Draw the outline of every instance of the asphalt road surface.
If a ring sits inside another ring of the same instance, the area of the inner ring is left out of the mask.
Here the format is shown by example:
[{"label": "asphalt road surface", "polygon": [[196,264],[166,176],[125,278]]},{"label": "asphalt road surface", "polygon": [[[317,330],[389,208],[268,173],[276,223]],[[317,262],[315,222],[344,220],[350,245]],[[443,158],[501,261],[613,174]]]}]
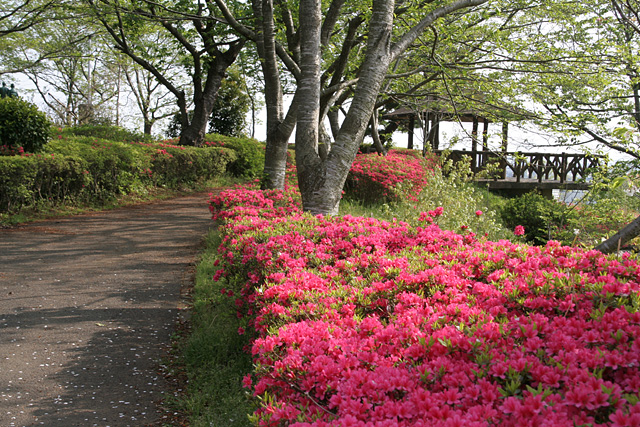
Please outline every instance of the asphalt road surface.
[{"label": "asphalt road surface", "polygon": [[160,368],[183,304],[180,291],[192,278],[193,266],[202,238],[213,224],[207,206],[207,193],[100,213],[46,221],[0,231],[0,427],[19,426],[138,426],[163,425],[163,414],[158,407],[164,393],[174,393]]}]

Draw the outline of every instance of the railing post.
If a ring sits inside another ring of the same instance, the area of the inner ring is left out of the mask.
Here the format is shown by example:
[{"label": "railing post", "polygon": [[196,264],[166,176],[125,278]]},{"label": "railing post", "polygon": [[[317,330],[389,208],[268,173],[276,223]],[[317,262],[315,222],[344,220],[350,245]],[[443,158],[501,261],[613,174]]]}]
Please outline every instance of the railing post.
[{"label": "railing post", "polygon": [[479,154],[475,148],[472,152],[472,170],[475,174],[476,173],[479,171]]},{"label": "railing post", "polygon": [[561,168],[560,179],[560,183],[564,183],[566,179],[567,170],[567,157],[566,152],[563,152],[562,155]]},{"label": "railing post", "polygon": [[538,176],[538,182],[541,183],[542,181],[543,174],[543,170],[544,156],[540,156],[538,162],[536,170],[536,172]]}]

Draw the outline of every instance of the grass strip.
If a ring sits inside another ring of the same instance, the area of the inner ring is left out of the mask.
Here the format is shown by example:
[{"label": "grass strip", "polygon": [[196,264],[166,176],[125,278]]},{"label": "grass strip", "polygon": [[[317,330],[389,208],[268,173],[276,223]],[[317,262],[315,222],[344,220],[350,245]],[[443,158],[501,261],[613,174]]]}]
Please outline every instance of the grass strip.
[{"label": "grass strip", "polygon": [[251,344],[248,335],[239,335],[238,330],[242,325],[236,314],[236,308],[231,299],[220,291],[226,286],[223,280],[214,283],[213,276],[217,268],[215,264],[220,239],[216,230],[212,230],[205,240],[205,245],[197,268],[195,284],[192,296],[193,303],[190,334],[183,342],[182,355],[188,381],[186,392],[173,404],[176,409],[188,415],[190,427],[211,426],[251,426],[248,417],[255,409],[251,396],[242,384],[242,378],[252,370],[252,357],[246,349]]}]

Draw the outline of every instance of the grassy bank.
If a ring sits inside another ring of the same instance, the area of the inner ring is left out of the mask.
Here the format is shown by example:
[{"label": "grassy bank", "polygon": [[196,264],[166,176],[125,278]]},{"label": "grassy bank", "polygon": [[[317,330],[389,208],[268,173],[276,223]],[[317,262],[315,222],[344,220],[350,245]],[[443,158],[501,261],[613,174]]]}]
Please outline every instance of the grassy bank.
[{"label": "grassy bank", "polygon": [[252,370],[252,359],[246,348],[250,342],[249,335],[241,335],[237,332],[244,322],[237,317],[235,306],[229,297],[223,293],[224,284],[213,280],[217,265],[218,256],[217,249],[220,243],[219,233],[215,229],[206,237],[204,247],[198,265],[192,297],[193,303],[189,335],[182,337],[180,347],[183,366],[186,372],[187,383],[185,394],[171,403],[172,408],[188,415],[190,427],[229,426],[251,426],[248,417],[255,409],[252,399],[242,385],[242,378]]}]

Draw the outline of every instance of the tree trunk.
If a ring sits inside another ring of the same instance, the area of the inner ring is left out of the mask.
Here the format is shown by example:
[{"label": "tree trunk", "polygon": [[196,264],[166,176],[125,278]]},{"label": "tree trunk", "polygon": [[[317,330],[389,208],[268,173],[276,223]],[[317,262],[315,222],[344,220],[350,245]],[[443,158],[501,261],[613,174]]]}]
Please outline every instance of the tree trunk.
[{"label": "tree trunk", "polygon": [[143,128],[144,129],[143,131],[145,135],[151,135],[152,128],[153,122],[149,120],[145,119],[144,121]]},{"label": "tree trunk", "polygon": [[284,135],[279,132],[275,132],[267,136],[265,152],[264,175],[262,186],[263,189],[284,189],[286,172],[286,163],[290,134]]},{"label": "tree trunk", "polygon": [[194,100],[194,108],[193,115],[187,127],[182,129],[180,137],[180,145],[201,146],[204,140],[210,115],[213,109],[213,106],[224,75],[224,70],[221,75],[217,70],[210,70],[206,81],[205,88],[199,98]]},{"label": "tree trunk", "polygon": [[199,81],[195,81],[196,84],[194,96],[194,111],[192,119],[189,122],[189,116],[183,114],[183,123],[185,116],[188,123],[187,127],[183,127],[180,137],[180,145],[198,146],[202,145],[204,140],[210,116],[212,112],[218,93],[227,70],[234,62],[244,45],[244,41],[240,41],[229,45],[228,51],[223,53],[218,51],[215,55],[213,60],[208,68],[204,88],[198,90]]},{"label": "tree trunk", "polygon": [[[317,130],[318,124],[316,119],[314,133],[310,121],[315,113],[311,105],[315,93],[311,90],[300,99],[308,105],[303,109],[301,104],[296,135],[296,156],[298,167],[298,177],[304,210],[316,214],[337,215],[343,186],[365,132],[386,73],[391,60],[390,47],[394,5],[393,1],[380,0],[374,2],[372,12],[367,49],[353,100],[333,146],[326,160],[321,162],[317,147]],[[311,15],[310,11],[304,12],[301,4],[301,31],[312,38],[316,35],[308,28],[314,23],[305,28],[302,24],[303,15]],[[318,71],[316,85],[319,92],[319,64],[310,68]],[[305,63],[307,58],[303,56],[301,70]],[[311,84],[312,79],[310,76],[305,83]],[[307,120],[302,127],[301,119]],[[310,3],[315,0],[305,0]]]},{"label": "tree trunk", "polygon": [[323,165],[319,155],[320,86],[321,64],[320,36],[322,18],[321,9],[321,0],[300,0],[300,9],[301,75],[299,81],[296,95],[299,96],[296,135],[296,159],[298,179],[304,210],[312,202],[320,188],[316,176],[318,171]]},{"label": "tree trunk", "polygon": [[298,86],[299,102],[298,121],[296,135],[296,160],[298,168],[298,179],[304,210],[316,214],[337,214],[345,180],[353,162],[375,106],[378,95],[391,62],[409,47],[423,31],[437,19],[460,9],[483,3],[487,0],[458,0],[434,10],[426,15],[419,24],[409,30],[392,46],[391,41],[395,4],[394,0],[373,0],[365,57],[361,67],[352,102],[326,160],[322,160],[318,152],[318,133],[320,73],[319,24],[320,0],[300,0],[300,32],[302,51],[300,68],[302,73]]},{"label": "tree trunk", "polygon": [[254,0],[253,5],[254,14],[256,18],[257,38],[256,42],[261,63],[265,84],[266,123],[267,127],[265,155],[264,174],[262,185],[263,189],[284,189],[286,170],[286,162],[289,140],[295,124],[295,105],[290,106],[289,114],[285,118],[283,95],[276,51],[273,3],[272,0]]},{"label": "tree trunk", "polygon": [[374,146],[379,155],[383,156],[387,155],[380,136],[378,130],[378,115],[379,113],[377,107],[373,112],[370,122],[371,128],[371,134],[374,144]]},{"label": "tree trunk", "polygon": [[594,248],[595,249],[607,255],[616,251],[627,242],[640,234],[640,216],[634,220],[614,235]]}]

